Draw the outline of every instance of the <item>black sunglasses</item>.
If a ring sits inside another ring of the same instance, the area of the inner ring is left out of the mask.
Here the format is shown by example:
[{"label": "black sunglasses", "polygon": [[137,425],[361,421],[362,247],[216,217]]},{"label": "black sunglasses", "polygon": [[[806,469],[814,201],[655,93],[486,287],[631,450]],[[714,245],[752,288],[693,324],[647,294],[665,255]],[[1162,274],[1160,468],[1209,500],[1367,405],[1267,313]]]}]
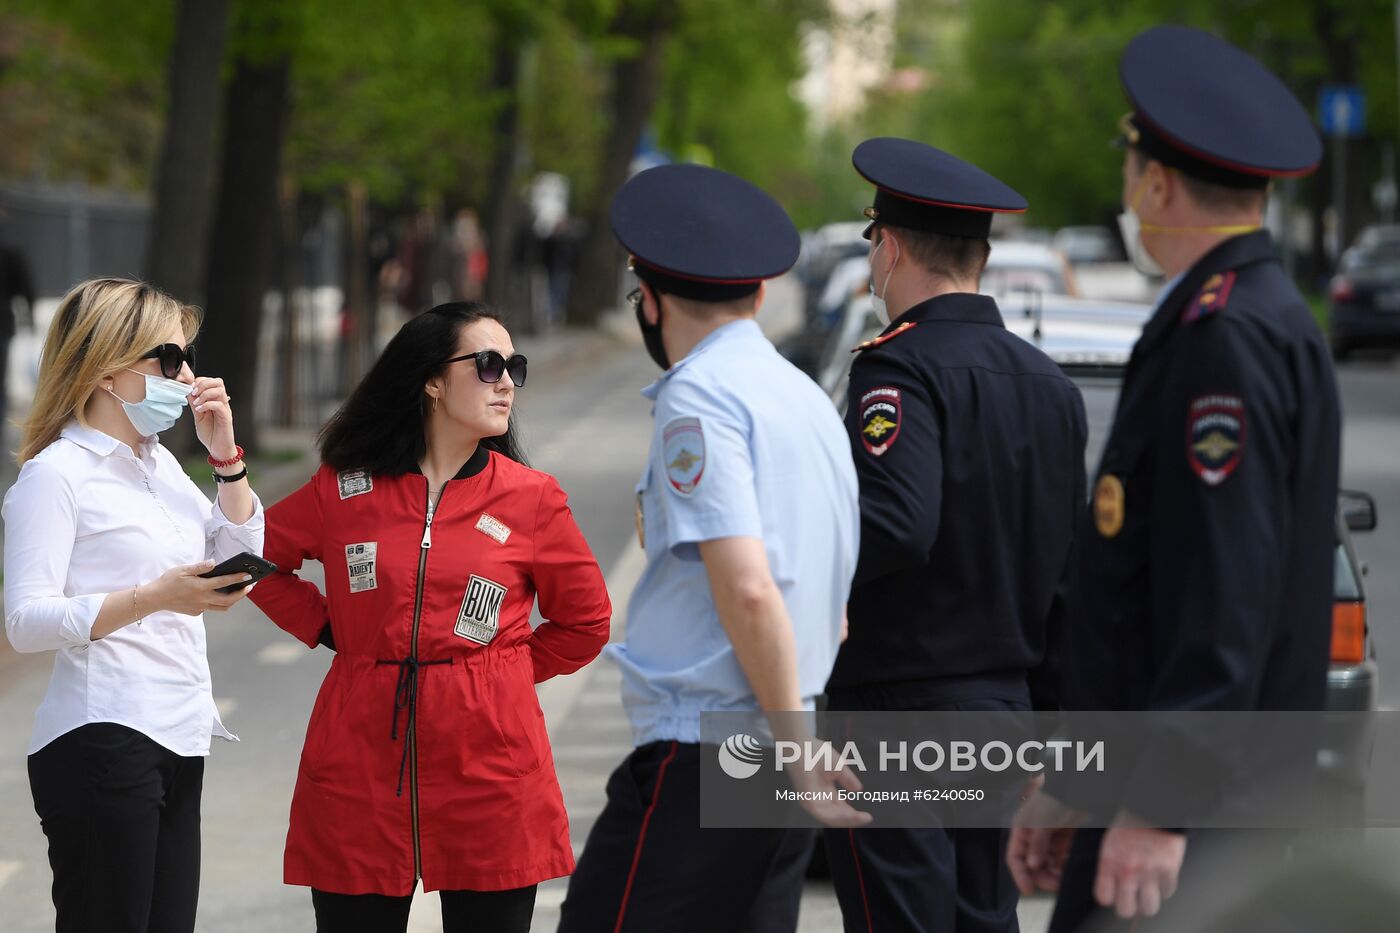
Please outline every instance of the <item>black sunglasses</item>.
[{"label": "black sunglasses", "polygon": [[183,367],[187,362],[192,373],[196,371],[196,351],[194,346],[182,347],[174,343],[165,343],[144,354],[140,359],[159,359],[162,374],[169,379],[177,379]]},{"label": "black sunglasses", "polygon": [[527,372],[527,359],[523,355],[515,354],[508,359],[496,350],[488,349],[446,360],[445,364],[471,359],[475,359],[478,378],[484,383],[491,384],[498,383],[507,372],[515,386],[520,387],[525,384]]}]

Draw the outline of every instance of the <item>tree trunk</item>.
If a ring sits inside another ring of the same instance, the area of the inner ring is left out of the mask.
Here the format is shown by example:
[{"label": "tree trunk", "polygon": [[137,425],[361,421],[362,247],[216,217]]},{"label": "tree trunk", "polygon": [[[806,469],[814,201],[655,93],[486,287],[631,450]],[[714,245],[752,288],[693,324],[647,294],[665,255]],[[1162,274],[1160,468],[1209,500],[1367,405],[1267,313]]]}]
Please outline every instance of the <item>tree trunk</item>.
[{"label": "tree trunk", "polygon": [[281,336],[278,343],[280,359],[279,409],[276,422],[285,427],[296,427],[298,407],[302,399],[298,376],[303,365],[299,323],[304,313],[297,300],[301,264],[299,231],[298,190],[294,179],[284,174],[278,187],[278,229],[279,255],[276,263],[282,300]]},{"label": "tree trunk", "polygon": [[377,282],[371,282],[369,266],[368,203],[367,188],[363,180],[355,179],[348,184],[346,192],[349,224],[348,299],[349,323],[342,347],[339,385],[346,396],[367,372],[374,357],[374,338],[379,318],[379,291]]},{"label": "tree trunk", "polygon": [[492,160],[490,189],[486,206],[486,231],[488,251],[488,276],[485,285],[485,299],[508,316],[507,324],[517,325],[531,321],[528,308],[510,309],[508,303],[513,254],[518,228],[518,201],[516,171],[519,153],[519,118],[521,45],[509,38],[498,41],[494,57],[491,87],[494,94],[503,96],[502,104],[494,122],[493,137],[496,147]]},{"label": "tree trunk", "polygon": [[155,206],[145,272],[152,283],[187,303],[203,302],[204,275],[216,177],[220,74],[228,30],[228,0],[182,0],[178,5],[176,33],[168,69],[169,101],[155,193]]},{"label": "tree trunk", "polygon": [[258,440],[254,406],[263,297],[271,281],[272,251],[277,241],[277,183],[288,109],[289,59],[285,54],[254,64],[239,62],[227,93],[223,169],[211,242],[207,291],[208,312],[205,319],[205,337],[201,342],[201,368],[225,379],[231,396],[239,440],[245,448],[254,449]]},{"label": "tree trunk", "polygon": [[648,5],[643,11],[629,5],[619,14],[613,32],[636,39],[642,47],[637,57],[618,61],[614,66],[611,94],[612,126],[602,159],[594,205],[588,213],[586,234],[579,250],[566,318],[571,324],[592,325],[601,314],[615,306],[623,257],[609,225],[610,198],[627,179],[629,168],[659,96],[666,38],[674,26],[675,5],[663,2]]}]

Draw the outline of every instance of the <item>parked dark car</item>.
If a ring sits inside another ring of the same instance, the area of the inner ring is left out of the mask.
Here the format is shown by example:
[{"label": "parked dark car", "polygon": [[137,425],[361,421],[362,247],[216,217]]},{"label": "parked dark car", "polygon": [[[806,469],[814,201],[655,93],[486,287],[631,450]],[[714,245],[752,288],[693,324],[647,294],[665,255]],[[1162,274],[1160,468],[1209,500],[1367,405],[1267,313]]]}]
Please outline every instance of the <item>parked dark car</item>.
[{"label": "parked dark car", "polygon": [[1374,347],[1400,349],[1400,240],[1379,240],[1373,245],[1358,245],[1344,252],[1336,275],[1331,282],[1329,331],[1334,357],[1344,359],[1354,350]]}]

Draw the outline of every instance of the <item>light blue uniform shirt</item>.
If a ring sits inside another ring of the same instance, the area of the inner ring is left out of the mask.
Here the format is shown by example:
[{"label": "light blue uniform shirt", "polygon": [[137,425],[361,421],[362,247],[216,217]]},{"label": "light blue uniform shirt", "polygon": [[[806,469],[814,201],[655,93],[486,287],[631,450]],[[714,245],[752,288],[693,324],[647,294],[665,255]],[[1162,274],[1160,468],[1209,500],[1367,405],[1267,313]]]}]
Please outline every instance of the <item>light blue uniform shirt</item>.
[{"label": "light blue uniform shirt", "polygon": [[623,673],[622,694],[636,746],[659,740],[700,741],[700,711],[753,712],[760,709],[718,616],[698,543],[734,536],[760,537],[795,631],[800,692],[809,711],[815,696],[823,691],[837,652],[842,615],[855,569],[859,532],[858,486],[845,429],[832,404],[814,382],[781,357],[753,320],[742,320],[719,327],[642,393],[654,401],[654,429],[647,466],[637,487],[647,564],[630,600],[624,641],[607,649]]}]

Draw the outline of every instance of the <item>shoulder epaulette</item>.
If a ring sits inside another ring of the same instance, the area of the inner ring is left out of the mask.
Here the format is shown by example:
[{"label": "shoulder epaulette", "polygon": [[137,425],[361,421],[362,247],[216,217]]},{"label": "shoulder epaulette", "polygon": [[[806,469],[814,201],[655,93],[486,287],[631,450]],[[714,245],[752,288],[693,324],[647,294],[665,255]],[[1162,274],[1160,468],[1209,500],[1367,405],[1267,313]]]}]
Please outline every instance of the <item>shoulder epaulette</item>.
[{"label": "shoulder epaulette", "polygon": [[906,332],[916,326],[915,322],[906,321],[892,331],[862,343],[852,349],[851,353],[859,353],[879,346]]},{"label": "shoulder epaulette", "polygon": [[1208,279],[1181,316],[1181,323],[1191,323],[1225,310],[1236,276],[1235,271],[1214,274]]}]

